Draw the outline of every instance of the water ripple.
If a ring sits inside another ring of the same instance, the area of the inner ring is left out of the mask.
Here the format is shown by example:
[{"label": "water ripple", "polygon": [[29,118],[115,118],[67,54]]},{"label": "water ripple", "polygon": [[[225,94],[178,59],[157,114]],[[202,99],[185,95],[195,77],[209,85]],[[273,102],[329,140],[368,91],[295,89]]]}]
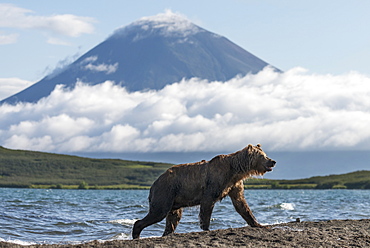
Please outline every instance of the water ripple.
[{"label": "water ripple", "polygon": [[[42,244],[47,243],[66,244],[82,243],[87,241],[96,240],[130,239],[132,226],[135,221],[144,217],[148,210],[148,190],[109,190],[105,191],[97,190],[52,190],[30,189],[0,189],[0,194],[3,198],[0,202],[0,241],[13,241],[20,244]],[[370,218],[370,211],[367,204],[370,200],[370,190],[248,190],[244,193],[249,204],[258,221],[265,224],[285,223],[299,218],[303,221],[313,221],[335,219],[357,219]],[[245,222],[235,210],[229,198],[225,198],[222,202],[216,204],[212,215],[211,228],[215,229],[246,226]],[[201,231],[198,218],[199,206],[185,209],[177,231],[181,233],[193,231]],[[146,228],[142,233],[143,237],[161,236],[166,222],[162,221]]]}]

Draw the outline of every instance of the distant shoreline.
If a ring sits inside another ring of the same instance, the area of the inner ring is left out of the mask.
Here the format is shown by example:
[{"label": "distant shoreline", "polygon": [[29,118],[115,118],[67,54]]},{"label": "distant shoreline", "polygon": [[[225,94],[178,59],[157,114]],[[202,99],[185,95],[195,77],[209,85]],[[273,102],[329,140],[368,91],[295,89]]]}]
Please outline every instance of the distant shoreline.
[{"label": "distant shoreline", "polygon": [[[151,186],[132,186],[134,187],[124,186],[122,187],[114,185],[102,186],[90,186],[92,187],[87,186],[86,188],[81,188],[77,185],[66,185],[62,187],[57,187],[54,185],[48,185],[28,186],[20,187],[8,186],[0,185],[0,188],[21,189],[52,189],[75,190],[149,190]],[[306,187],[270,187],[270,185],[266,185],[266,187],[261,186],[249,185],[245,185],[245,190],[370,190],[370,189],[366,188],[367,189],[361,188],[340,188],[342,187],[334,188],[328,188]]]},{"label": "distant shoreline", "polygon": [[[86,186],[76,185],[32,185],[24,186],[4,185],[0,185],[0,188],[26,189],[54,189],[77,190],[149,190],[151,186],[129,185],[112,185],[96,186],[92,186],[84,185]],[[370,188],[351,188],[343,187],[342,185],[326,187],[317,187],[317,184],[311,185],[307,185],[303,184],[299,185],[295,185],[287,184],[283,185],[263,184],[260,185],[256,184],[245,184],[245,190],[325,190],[332,189],[336,190],[340,189],[351,190],[370,190]]]},{"label": "distant shoreline", "polygon": [[20,248],[24,247],[33,248],[76,248],[127,247],[133,247],[137,248],[146,247],[238,247],[337,247],[370,247],[370,219],[364,219],[360,220],[334,220],[314,222],[296,222],[284,223],[270,226],[270,228],[256,228],[248,227],[222,229],[204,232],[198,232],[175,234],[164,237],[146,238],[135,240],[117,240],[104,242],[94,241],[88,243],[75,245],[37,245],[25,246],[4,242],[0,242],[0,248]]}]

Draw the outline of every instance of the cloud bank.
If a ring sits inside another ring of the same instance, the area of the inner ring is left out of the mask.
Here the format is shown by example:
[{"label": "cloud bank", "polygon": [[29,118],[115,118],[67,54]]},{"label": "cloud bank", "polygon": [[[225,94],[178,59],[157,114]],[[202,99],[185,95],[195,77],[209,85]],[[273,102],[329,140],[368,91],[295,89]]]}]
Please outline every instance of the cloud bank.
[{"label": "cloud bank", "polygon": [[370,150],[370,77],[354,72],[343,75],[322,75],[308,74],[303,68],[294,68],[284,73],[277,73],[268,67],[258,74],[235,78],[226,82],[209,82],[197,79],[184,80],[170,85],[159,91],[136,92],[130,93],[123,88],[108,81],[100,85],[90,86],[79,83],[74,90],[67,90],[60,85],[47,97],[34,104],[22,103],[14,106],[6,105],[0,106],[0,144],[8,148],[37,150],[56,152],[150,152],[231,151],[240,149],[250,143],[262,143],[265,150],[276,151],[321,150]]}]

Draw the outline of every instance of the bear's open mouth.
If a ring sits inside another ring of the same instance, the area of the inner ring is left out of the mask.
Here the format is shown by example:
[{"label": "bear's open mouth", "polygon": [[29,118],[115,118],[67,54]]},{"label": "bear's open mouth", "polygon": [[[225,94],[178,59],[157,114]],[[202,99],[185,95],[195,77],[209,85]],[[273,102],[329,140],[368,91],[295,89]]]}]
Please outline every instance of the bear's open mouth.
[{"label": "bear's open mouth", "polygon": [[272,161],[274,162],[272,162],[267,165],[266,164],[264,165],[266,172],[268,171],[269,172],[273,170],[272,168],[274,167],[276,162]]},{"label": "bear's open mouth", "polygon": [[272,171],[273,169],[272,168],[273,166],[270,167],[265,165],[266,166],[264,166],[266,171]]}]

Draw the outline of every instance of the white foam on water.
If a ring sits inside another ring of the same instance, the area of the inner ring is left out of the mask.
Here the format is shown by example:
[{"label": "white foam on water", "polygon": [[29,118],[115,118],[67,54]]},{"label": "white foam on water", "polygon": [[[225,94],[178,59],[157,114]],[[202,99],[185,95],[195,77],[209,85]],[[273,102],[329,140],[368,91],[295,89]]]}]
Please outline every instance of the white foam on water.
[{"label": "white foam on water", "polygon": [[117,220],[111,220],[106,222],[109,223],[116,224],[127,225],[134,225],[134,223],[139,219],[119,219]]},{"label": "white foam on water", "polygon": [[[261,225],[265,226],[274,225],[286,223],[285,221],[275,221],[273,222],[260,222]],[[246,226],[248,226],[247,223]]]},{"label": "white foam on water", "polygon": [[286,210],[294,210],[295,204],[293,203],[281,203],[280,206],[281,209]]},{"label": "white foam on water", "polygon": [[[72,245],[77,245],[87,243],[94,241],[95,240],[79,241],[68,241],[64,242],[62,241],[56,242],[38,241],[36,242],[24,241],[16,239],[6,239],[0,238],[0,242],[4,242],[10,244],[14,244],[24,246],[41,245],[54,244],[63,245],[61,244]],[[108,240],[98,240],[96,241],[104,243]],[[128,236],[127,234],[126,236],[127,238],[121,238],[124,239],[128,239]],[[123,233],[122,235],[124,235]]]},{"label": "white foam on water", "polygon": [[31,242],[23,241],[15,239],[14,240],[10,239],[4,240],[6,239],[0,238],[0,242],[4,242],[14,244],[25,246],[35,245],[36,244],[35,242]]},{"label": "white foam on water", "polygon": [[120,233],[116,235],[115,235],[111,238],[107,240],[99,240],[99,242],[103,243],[107,241],[118,240],[126,240],[131,239],[131,236],[125,233]]}]

